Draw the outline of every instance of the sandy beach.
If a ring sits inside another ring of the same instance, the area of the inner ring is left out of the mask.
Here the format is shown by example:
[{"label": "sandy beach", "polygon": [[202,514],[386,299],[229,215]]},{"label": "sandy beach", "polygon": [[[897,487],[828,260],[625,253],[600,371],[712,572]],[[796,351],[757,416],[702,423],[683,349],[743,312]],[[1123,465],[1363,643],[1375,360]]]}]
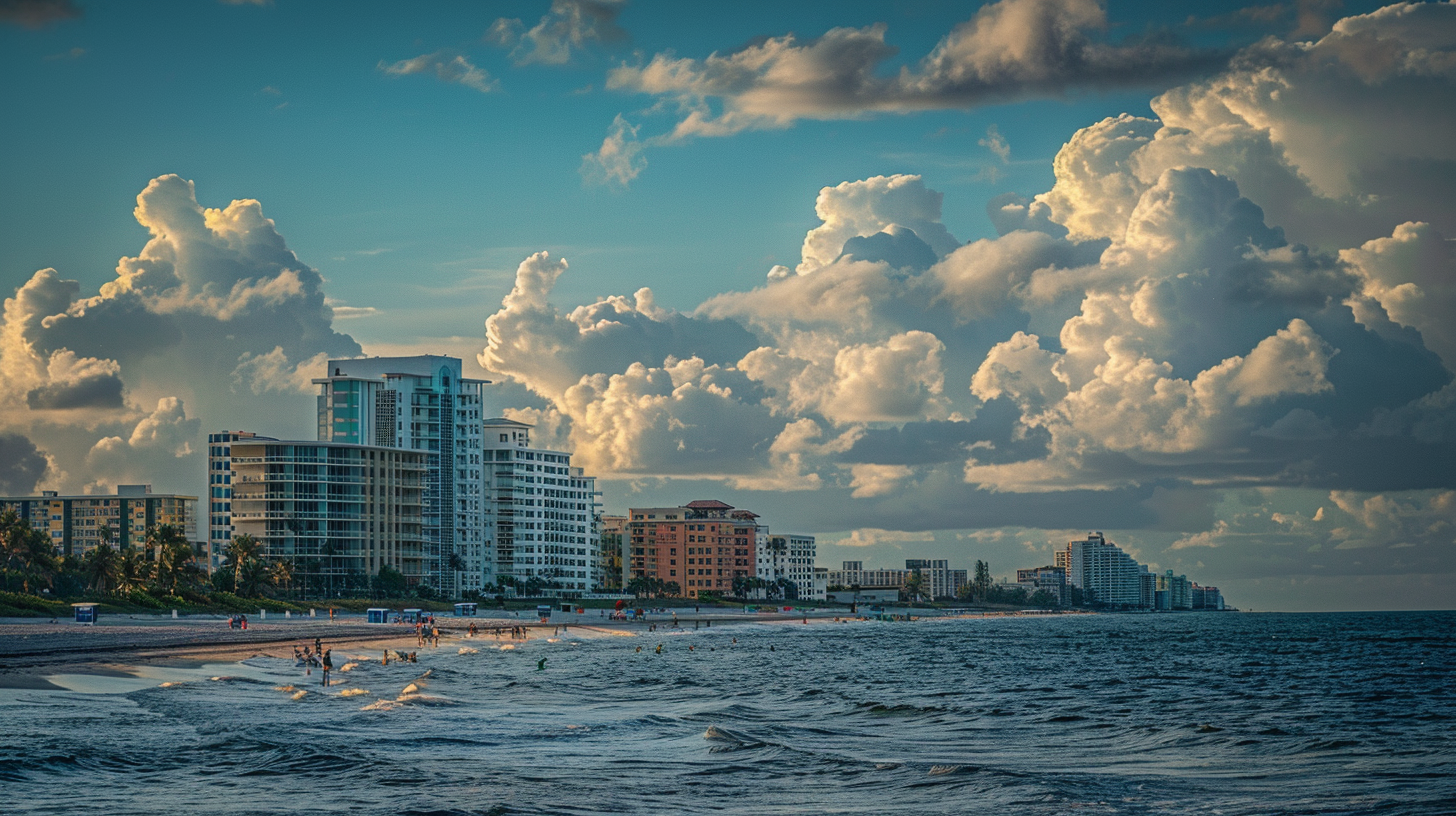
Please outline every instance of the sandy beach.
[{"label": "sandy beach", "polygon": [[[255,655],[288,657],[296,645],[311,645],[316,638],[340,655],[384,650],[404,652],[420,650],[412,626],[367,624],[361,615],[346,614],[333,621],[309,617],[250,619],[248,629],[229,628],[226,616],[186,616],[176,619],[163,615],[104,616],[94,625],[82,625],[63,619],[0,618],[0,688],[58,689],[44,677],[59,673],[107,675],[128,673],[130,667],[149,665],[191,665],[242,660]],[[533,616],[510,617],[438,618],[442,649],[480,641],[495,642],[495,629],[504,629],[501,640],[510,640],[510,627],[522,627],[526,640],[553,636],[566,626],[579,637],[635,636],[649,632],[670,632],[675,618],[679,630],[750,623],[826,623],[845,619],[842,611],[823,610],[810,613],[745,613],[729,610],[694,611],[682,608],[651,613],[645,621],[611,621],[594,613],[559,616],[544,624]],[[465,637],[472,622],[479,631],[473,639]]]}]

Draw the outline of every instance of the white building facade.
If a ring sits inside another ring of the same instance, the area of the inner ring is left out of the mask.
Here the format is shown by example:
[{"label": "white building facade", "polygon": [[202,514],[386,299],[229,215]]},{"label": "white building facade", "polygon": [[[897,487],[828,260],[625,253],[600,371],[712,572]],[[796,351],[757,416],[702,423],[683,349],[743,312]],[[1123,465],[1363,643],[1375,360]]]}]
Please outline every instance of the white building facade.
[{"label": "white building facade", "polygon": [[581,468],[572,466],[570,453],[534,448],[529,444],[532,425],[498,417],[483,421],[484,489],[492,550],[487,577],[488,583],[515,583],[518,591],[534,578],[548,594],[575,595],[595,590],[601,572],[599,568],[601,538],[597,520],[600,516],[594,477],[585,476]]},{"label": "white building facade", "polygon": [[1066,569],[1067,583],[1082,590],[1085,602],[1119,608],[1151,608],[1153,599],[1150,595],[1154,580],[1146,568],[1105,538],[1100,532],[1091,532],[1086,539],[1068,542],[1066,550],[1058,554],[1058,565]]}]

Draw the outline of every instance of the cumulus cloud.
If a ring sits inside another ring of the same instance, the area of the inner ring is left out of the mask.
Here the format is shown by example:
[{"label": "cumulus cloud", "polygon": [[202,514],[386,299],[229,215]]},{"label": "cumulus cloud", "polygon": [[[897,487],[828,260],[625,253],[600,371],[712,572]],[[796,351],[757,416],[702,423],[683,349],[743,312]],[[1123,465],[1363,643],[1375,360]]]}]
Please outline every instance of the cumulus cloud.
[{"label": "cumulus cloud", "polygon": [[[1245,197],[1258,204],[1291,241],[1337,249],[1384,236],[1406,221],[1426,221],[1448,235],[1456,228],[1444,195],[1456,178],[1455,133],[1456,7],[1446,3],[1403,3],[1341,20],[1314,44],[1268,38],[1238,54],[1229,70],[1167,91],[1151,101],[1156,120],[1125,115],[1085,129],[1066,144],[1056,159],[1057,186],[1039,198],[1075,236],[1120,239],[1140,195],[1168,169],[1188,166],[1208,168],[1234,180]],[[1331,138],[1331,123],[1338,123],[1338,138]]]},{"label": "cumulus cloud", "polygon": [[122,383],[119,377],[119,365],[113,360],[102,360],[94,358],[77,358],[74,352],[63,349],[53,352],[48,363],[45,383],[29,391],[26,396],[27,406],[33,410],[88,408],[121,408],[123,404]]},{"label": "cumulus cloud", "polygon": [[[1241,53],[1225,68],[1164,92],[1153,101],[1154,117],[1114,116],[1071,134],[1053,162],[1054,184],[1039,196],[1001,195],[985,205],[999,236],[962,245],[941,222],[942,197],[919,176],[880,175],[822,188],[798,257],[775,259],[764,283],[748,291],[722,292],[688,313],[659,308],[649,290],[559,309],[550,298],[566,263],[540,254],[526,261],[501,309],[489,318],[481,364],[540,399],[532,415],[607,479],[669,478],[744,492],[756,512],[783,512],[820,531],[855,530],[848,547],[932,540],[931,529],[1015,526],[1040,541],[1060,527],[1106,529],[1152,564],[1205,581],[1247,582],[1261,576],[1451,573],[1451,465],[1456,459],[1455,274],[1447,174],[1456,155],[1451,133],[1453,6],[1400,6],[1340,21],[1309,43],[1269,38]],[[1008,2],[988,7],[937,47],[936,57],[894,76],[868,69],[890,59],[882,29],[840,29],[810,43],[783,37],[699,61],[663,55],[613,74],[620,87],[647,91],[681,107],[677,133],[643,138],[622,119],[614,127],[636,144],[620,181],[631,181],[644,143],[912,107],[868,92],[936,77],[926,88],[995,81],[1024,94],[1056,77],[1078,36],[1101,48],[1088,5]],[[1053,17],[1069,27],[1052,39],[1017,38]],[[990,132],[981,147],[1001,156],[1010,150]],[[1009,558],[1027,550],[1008,537]]]},{"label": "cumulus cloud", "polygon": [[[51,269],[39,270],[6,300],[0,330],[0,372],[8,386],[0,394],[0,430],[23,433],[55,461],[57,478],[96,480],[88,461],[109,480],[169,483],[175,489],[198,490],[189,480],[201,480],[199,416],[213,427],[255,427],[263,394],[280,417],[277,393],[298,395],[309,369],[328,356],[353,356],[362,350],[352,338],[334,331],[321,276],[292,253],[257,201],[240,200],[218,209],[199,206],[192,183],[172,175],[153,180],[137,198],[136,219],[151,235],[139,254],[119,259],[114,276],[94,295],[84,296],[79,285]],[[293,395],[288,430],[308,427],[309,403]],[[57,486],[73,490],[82,485],[67,481]],[[179,433],[193,438],[171,441]]]},{"label": "cumulus cloud", "polygon": [[391,63],[382,60],[378,64],[378,69],[389,75],[398,76],[418,74],[433,74],[442,82],[459,84],[483,93],[489,93],[498,89],[499,83],[485,71],[472,63],[463,55],[442,50]]},{"label": "cumulus cloud", "polygon": [[880,176],[821,189],[815,204],[815,213],[823,223],[806,234],[797,270],[799,274],[807,274],[838,259],[845,251],[845,245],[850,239],[874,236],[898,226],[909,230],[939,258],[960,245],[941,223],[942,194],[927,188],[919,175]]},{"label": "cumulus cloud", "polygon": [[591,43],[615,43],[627,40],[627,32],[615,22],[625,6],[625,0],[553,0],[549,12],[528,30],[519,18],[497,18],[486,33],[486,41],[510,49],[509,56],[516,65],[532,64],[564,65]]},{"label": "cumulus cloud", "polygon": [[188,417],[182,400],[174,397],[160,399],[155,408],[138,422],[127,437],[109,436],[98,440],[87,454],[85,462],[90,481],[87,490],[105,490],[121,483],[150,483],[194,452],[193,443],[200,435],[202,420]]}]

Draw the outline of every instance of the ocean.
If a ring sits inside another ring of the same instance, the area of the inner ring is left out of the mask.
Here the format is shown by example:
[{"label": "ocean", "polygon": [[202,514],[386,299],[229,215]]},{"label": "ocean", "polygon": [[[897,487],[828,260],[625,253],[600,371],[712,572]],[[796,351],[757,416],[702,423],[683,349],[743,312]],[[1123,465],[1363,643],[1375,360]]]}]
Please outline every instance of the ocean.
[{"label": "ocean", "polygon": [[1187,613],[998,618],[850,624],[747,624],[625,637],[580,637],[574,631],[501,650],[490,637],[421,651],[418,664],[363,662],[326,690],[286,659],[254,658],[235,664],[149,670],[144,678],[57,677],[67,691],[0,690],[0,785],[7,813],[141,814],[982,814],[1456,814],[1456,613],[1306,614]]}]

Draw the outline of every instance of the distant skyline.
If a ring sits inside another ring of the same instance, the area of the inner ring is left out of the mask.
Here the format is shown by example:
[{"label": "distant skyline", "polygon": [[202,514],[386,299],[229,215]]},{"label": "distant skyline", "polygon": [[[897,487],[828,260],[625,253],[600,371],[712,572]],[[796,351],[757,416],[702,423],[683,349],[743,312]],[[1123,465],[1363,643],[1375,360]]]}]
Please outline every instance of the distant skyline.
[{"label": "distant skyline", "polygon": [[1456,607],[1456,203],[1456,4],[1303,3],[1180,6],[1083,0],[716,5],[604,0],[450,3],[0,1],[4,186],[0,196],[0,494],[148,482],[165,491],[203,493],[206,433],[229,429],[311,439],[314,385],[329,356],[451,353],[487,380],[486,412],[536,424],[535,443],[570,450],[602,487],[606,512],[716,498],[761,514],[775,531],[817,534],[820,565],[900,566],[907,557],[990,562],[997,576],[1048,563],[1063,543],[1098,529],[1140,561],[1222,589],[1229,604],[1252,609],[1419,609]]}]

